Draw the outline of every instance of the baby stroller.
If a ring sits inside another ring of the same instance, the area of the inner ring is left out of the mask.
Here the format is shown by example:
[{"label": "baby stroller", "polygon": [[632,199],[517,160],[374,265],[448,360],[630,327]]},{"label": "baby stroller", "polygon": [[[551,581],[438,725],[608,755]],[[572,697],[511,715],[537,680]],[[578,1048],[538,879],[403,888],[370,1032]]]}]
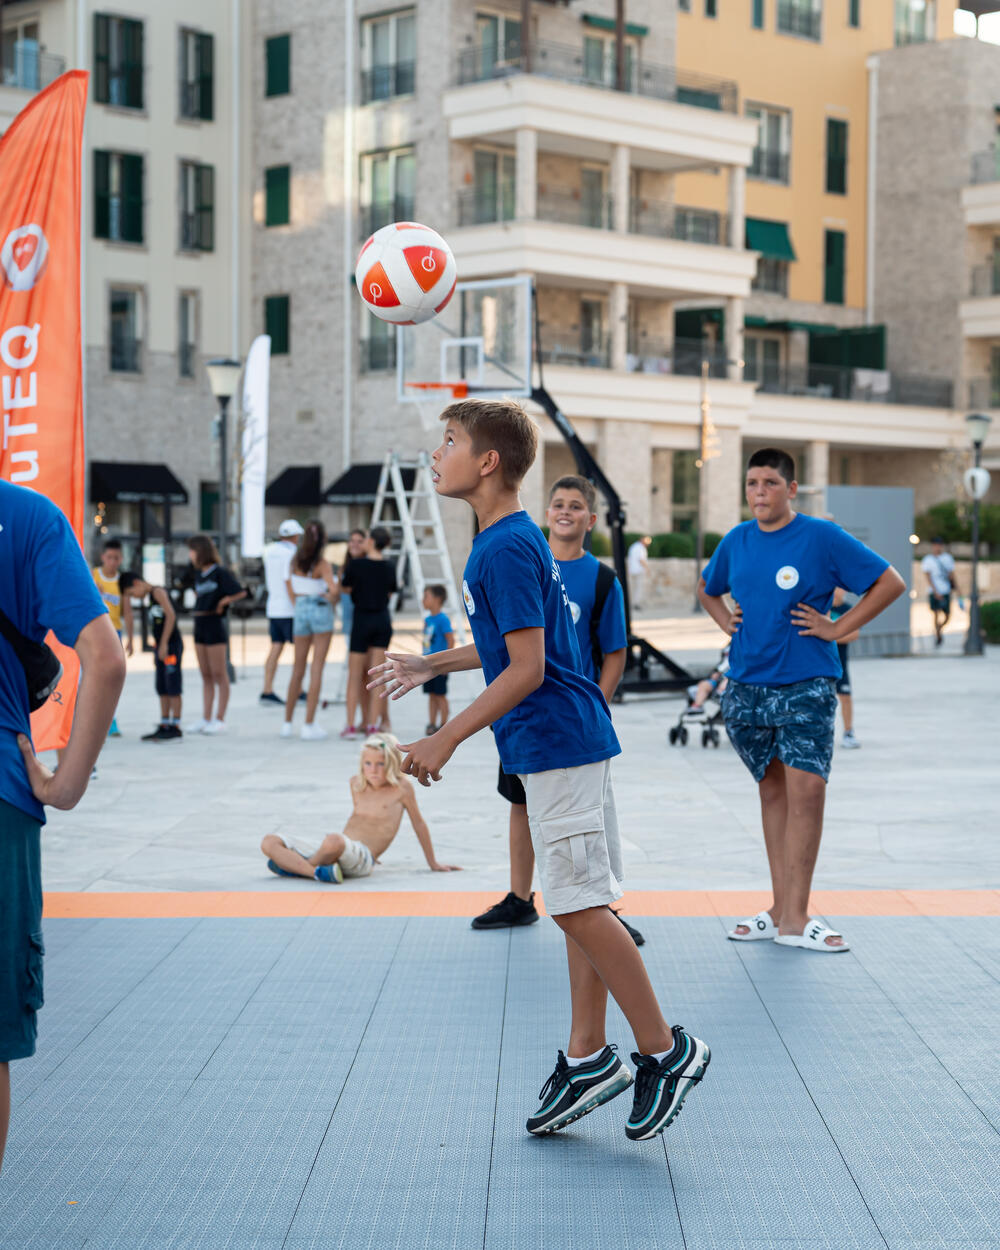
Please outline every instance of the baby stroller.
[{"label": "baby stroller", "polygon": [[668,738],[670,745],[686,746],[690,734],[700,731],[702,748],[712,746],[718,749],[721,739],[719,725],[723,718],[719,697],[725,688],[729,649],[728,645],[723,651],[718,665],[707,678],[687,689],[688,702],[675,725],[670,728]]}]

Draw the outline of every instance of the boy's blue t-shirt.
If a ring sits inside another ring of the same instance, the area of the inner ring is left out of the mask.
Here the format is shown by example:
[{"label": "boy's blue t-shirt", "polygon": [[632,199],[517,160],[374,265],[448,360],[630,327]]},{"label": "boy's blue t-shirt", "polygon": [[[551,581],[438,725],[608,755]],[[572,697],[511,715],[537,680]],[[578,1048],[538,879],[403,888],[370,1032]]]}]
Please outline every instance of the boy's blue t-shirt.
[{"label": "boy's blue t-shirt", "polygon": [[448,649],[446,635],[453,632],[452,625],[447,614],[442,612],[434,614],[428,614],[424,620],[423,655],[435,654]]},{"label": "boy's blue t-shirt", "polygon": [[754,519],[738,525],[725,535],[704,572],[706,594],[717,596],[729,592],[743,610],[743,622],[732,638],[729,674],[737,681],[753,685],[786,685],[816,677],[840,677],[841,669],[836,643],[800,635],[789,614],[801,601],[826,615],[830,610],[834,591],[838,586],[859,595],[865,593],[889,566],[887,561],[833,522],[797,514],[789,524],[775,531],[762,531]]},{"label": "boy's blue t-shirt", "polygon": [[544,627],[545,663],[543,684],[492,725],[504,770],[507,774],[530,773],[577,766],[608,759],[621,753],[608,708],[600,689],[582,674],[579,647],[560,570],[539,528],[523,510],[496,521],[477,535],[465,570],[463,596],[471,629],[487,683],[494,681],[511,663],[503,635],[523,628]]},{"label": "boy's blue t-shirt", "polygon": [[[0,607],[23,635],[41,643],[50,628],[64,645],[73,647],[82,628],[106,610],[76,538],[64,514],[46,498],[27,488],[0,481]],[[0,798],[38,821],[44,822],[44,810],[32,794],[16,734],[30,735],[28,693],[24,672],[11,645],[0,635]]]},{"label": "boy's blue t-shirt", "polygon": [[[565,561],[557,560],[569,601],[577,636],[583,673],[592,681],[597,682],[600,675],[595,668],[591,640],[591,619],[595,603],[597,574],[601,563],[589,552],[585,552],[579,559]],[[626,648],[627,644],[623,594],[621,585],[616,577],[607,594],[598,624],[598,641],[603,654]]]}]

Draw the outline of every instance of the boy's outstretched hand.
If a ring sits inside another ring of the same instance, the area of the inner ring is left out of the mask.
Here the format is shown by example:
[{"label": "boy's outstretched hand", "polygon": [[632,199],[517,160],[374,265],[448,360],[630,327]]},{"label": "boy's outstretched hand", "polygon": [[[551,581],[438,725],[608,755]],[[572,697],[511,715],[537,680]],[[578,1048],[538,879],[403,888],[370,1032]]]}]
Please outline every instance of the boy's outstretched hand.
[{"label": "boy's outstretched hand", "polygon": [[400,750],[406,754],[401,767],[403,773],[415,777],[422,786],[429,787],[432,781],[439,781],[441,770],[454,753],[457,744],[449,740],[448,736],[443,729],[431,736],[409,745],[400,744]]},{"label": "boy's outstretched hand", "polygon": [[371,679],[366,686],[369,691],[378,689],[381,698],[390,697],[394,700],[429,680],[433,675],[428,657],[414,654],[394,653],[386,653],[386,659],[384,663],[369,670],[368,675]]}]

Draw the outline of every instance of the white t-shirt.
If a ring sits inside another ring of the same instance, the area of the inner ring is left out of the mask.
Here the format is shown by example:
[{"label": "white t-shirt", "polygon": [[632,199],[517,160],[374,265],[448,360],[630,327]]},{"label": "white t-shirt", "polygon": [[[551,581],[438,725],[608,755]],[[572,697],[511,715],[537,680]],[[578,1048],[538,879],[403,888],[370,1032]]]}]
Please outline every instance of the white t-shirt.
[{"label": "white t-shirt", "polygon": [[952,588],[949,576],[955,568],[955,559],[949,552],[943,552],[939,555],[931,553],[924,557],[921,563],[921,568],[928,576],[935,594],[940,595],[950,594]]},{"label": "white t-shirt", "polygon": [[646,545],[637,539],[629,548],[627,555],[627,569],[629,573],[636,574],[644,571],[648,562]]},{"label": "white t-shirt", "polygon": [[264,551],[264,565],[267,594],[266,615],[268,619],[277,619],[292,618],[294,614],[294,607],[287,591],[286,580],[290,577],[291,564],[297,548],[296,543],[282,540],[270,544]]}]

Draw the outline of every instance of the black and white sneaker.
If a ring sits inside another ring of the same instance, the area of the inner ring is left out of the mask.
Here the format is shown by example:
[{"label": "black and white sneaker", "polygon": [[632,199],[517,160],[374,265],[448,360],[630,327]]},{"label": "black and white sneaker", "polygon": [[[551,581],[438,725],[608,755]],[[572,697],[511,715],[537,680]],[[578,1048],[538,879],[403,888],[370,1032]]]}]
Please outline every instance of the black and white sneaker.
[{"label": "black and white sneaker", "polygon": [[471,920],[471,927],[475,929],[495,929],[528,925],[534,923],[539,919],[539,915],[533,903],[534,893],[530,894],[528,900],[523,900],[511,891],[501,901]]},{"label": "black and white sneaker", "polygon": [[601,1104],[612,1099],[632,1084],[632,1073],[618,1057],[613,1046],[606,1046],[597,1058],[585,1064],[571,1067],[567,1062],[563,1052],[559,1050],[555,1069],[539,1094],[541,1105],[538,1111],[528,1119],[526,1126],[530,1133],[544,1135],[558,1130],[586,1114]]},{"label": "black and white sneaker", "polygon": [[685,1097],[694,1084],[701,1081],[711,1059],[710,1049],[703,1041],[685,1032],[680,1025],[673,1027],[674,1048],[661,1062],[648,1055],[633,1054],[632,1059],[637,1064],[633,1108],[626,1125],[626,1135],[632,1140],[646,1140],[662,1132],[679,1113]]}]

